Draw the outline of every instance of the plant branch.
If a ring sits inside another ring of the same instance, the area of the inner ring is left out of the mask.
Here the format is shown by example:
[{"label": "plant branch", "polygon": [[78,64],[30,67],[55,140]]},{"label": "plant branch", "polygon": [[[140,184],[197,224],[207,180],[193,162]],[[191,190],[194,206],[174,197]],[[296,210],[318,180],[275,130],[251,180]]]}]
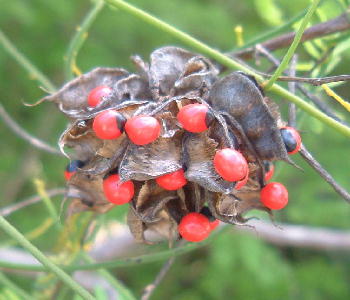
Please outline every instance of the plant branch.
[{"label": "plant branch", "polygon": [[[166,32],[202,53],[212,58],[221,64],[233,69],[237,69],[245,72],[250,75],[254,76],[261,84],[264,80],[264,78],[256,72],[216,50],[185,33],[147,13],[122,0],[105,0],[114,7],[119,8]],[[349,128],[326,115],[322,112],[310,104],[306,102],[301,98],[291,93],[287,90],[276,84],[274,84],[270,89],[270,91],[294,103],[309,114],[324,123],[335,129],[339,132],[349,137],[350,137],[350,128]]]},{"label": "plant branch", "polygon": [[[335,18],[328,21],[317,24],[306,29],[301,39],[302,42],[322,37],[328,35],[348,30],[350,29],[350,7],[346,11],[346,12]],[[268,50],[272,51],[290,46],[295,37],[295,32],[290,32],[280,36],[264,42],[261,45]],[[235,57],[239,57],[243,59],[251,59],[254,55],[255,51],[255,47],[251,47],[249,48],[229,53],[229,55]]]},{"label": "plant branch", "polygon": [[316,86],[321,86],[319,85],[335,82],[346,81],[350,81],[350,75],[338,75],[336,76],[332,76],[320,78],[309,78],[305,77],[285,76],[280,76],[276,79],[279,81],[298,82],[303,83],[307,83]]},{"label": "plant branch", "polygon": [[343,198],[348,202],[350,203],[350,194],[336,182],[330,174],[323,168],[319,162],[315,160],[311,153],[302,145],[301,149],[299,152],[300,154],[313,169],[317,172],[318,172],[321,177],[332,186],[335,191]]},{"label": "plant branch", "polygon": [[163,265],[161,269],[157,275],[155,279],[152,283],[145,287],[145,288],[141,297],[141,300],[149,300],[153,293],[155,289],[156,289],[172,266],[176,258],[177,257],[172,257],[166,261]]},{"label": "plant branch", "polygon": [[77,27],[76,32],[71,41],[68,47],[67,53],[64,58],[65,63],[64,68],[65,76],[66,80],[70,80],[74,77],[74,73],[78,73],[80,76],[76,63],[76,59],[79,52],[88,35],[88,31],[91,25],[92,25],[98,14],[102,9],[104,5],[104,0],[97,0],[93,7],[86,16],[82,22],[80,26]]},{"label": "plant branch", "polygon": [[28,72],[31,78],[33,78],[39,82],[48,92],[53,93],[56,89],[53,83],[35,66],[19,51],[5,35],[0,29],[0,42],[8,53],[10,55]]},{"label": "plant branch", "polygon": [[31,135],[18,125],[11,117],[0,103],[0,117],[9,128],[16,134],[20,137],[28,142],[33,146],[41,150],[43,150],[49,153],[58,155],[62,155],[60,151],[56,149],[37,138]]},{"label": "plant branch", "polygon": [[289,63],[289,62],[298,46],[300,42],[304,32],[312,16],[316,10],[320,1],[321,0],[314,0],[308,11],[302,21],[299,28],[296,33],[292,43],[288,49],[288,50],[286,54],[272,76],[271,77],[265,85],[264,83],[264,88],[265,90],[269,90],[277,79],[284,71],[287,67]]},{"label": "plant branch", "polygon": [[78,294],[84,299],[93,300],[95,299],[91,294],[72,279],[72,278],[49,259],[37,248],[31,243],[14,227],[4,218],[0,216],[0,228],[19,243],[23,247],[31,253],[37,260],[43,264],[44,269],[52,272],[66,284],[74,291]]}]

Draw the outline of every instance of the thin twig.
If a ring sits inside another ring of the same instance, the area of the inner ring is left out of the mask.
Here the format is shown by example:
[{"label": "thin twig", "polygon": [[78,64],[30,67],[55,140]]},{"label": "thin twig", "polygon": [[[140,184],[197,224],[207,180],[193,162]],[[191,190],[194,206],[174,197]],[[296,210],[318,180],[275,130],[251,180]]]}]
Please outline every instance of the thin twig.
[{"label": "thin twig", "polygon": [[[317,24],[306,29],[301,39],[302,42],[318,38],[335,33],[345,31],[350,29],[350,20],[349,16],[350,12],[350,8],[348,8],[346,12],[339,16],[335,18],[328,21]],[[277,37],[262,43],[262,46],[268,50],[272,51],[290,46],[293,41],[295,36],[295,32],[290,32]],[[235,57],[239,57],[243,59],[250,59],[254,57],[255,47],[252,47],[236,52],[229,53],[229,56]]]},{"label": "thin twig", "polygon": [[141,300],[149,300],[151,296],[160,283],[163,279],[167,273],[170,269],[174,262],[176,258],[177,257],[172,257],[164,263],[161,269],[157,275],[155,279],[152,283],[145,287],[145,288],[141,297]]},{"label": "thin twig", "polygon": [[22,138],[28,142],[33,146],[39,149],[46,151],[46,152],[58,155],[62,155],[60,151],[56,149],[37,138],[33,136],[28,133],[15,122],[6,111],[0,102],[0,116],[3,120],[6,125],[15,133],[20,137]]},{"label": "thin twig", "polygon": [[335,76],[332,76],[320,78],[312,78],[302,77],[286,76],[282,76],[278,77],[278,81],[298,82],[299,82],[311,84],[315,86],[321,86],[319,85],[335,82],[346,81],[350,81],[350,75],[339,75]]},{"label": "thin twig", "polygon": [[315,160],[311,153],[304,147],[306,146],[302,146],[300,151],[299,152],[300,154],[313,169],[317,172],[318,172],[321,177],[332,186],[335,191],[343,198],[348,202],[350,203],[350,194],[336,182],[330,174],[323,168],[319,162]]},{"label": "thin twig", "polygon": [[[292,127],[295,127],[296,125],[296,107],[294,103],[289,103],[288,118],[288,125]],[[294,55],[292,59],[290,64],[289,75],[291,76],[295,76],[296,74],[297,59],[298,59],[297,55]],[[288,85],[289,90],[291,93],[295,93],[296,85],[296,83],[294,82],[289,82]]]},{"label": "thin twig", "polygon": [[[349,127],[349,124],[335,115],[331,108],[330,108],[320,99],[315,95],[314,95],[305,88],[302,84],[297,82],[296,85],[297,88],[316,105],[319,109],[330,117],[345,125],[345,126]],[[255,48],[255,51],[263,55],[275,66],[279,66],[280,62],[274,55],[261,45],[257,45]],[[271,75],[264,73],[260,73],[264,76],[269,76]]]},{"label": "thin twig", "polygon": [[[24,200],[6,207],[2,208],[0,208],[0,216],[6,217],[15,212],[21,209],[39,202],[42,200],[42,196],[36,195],[28,198]],[[65,192],[65,188],[55,188],[57,189],[52,189],[47,191],[47,196],[52,197],[59,195],[63,195]]]},{"label": "thin twig", "polygon": [[[154,281],[150,284],[145,287],[143,293],[141,297],[141,300],[149,300],[154,291],[159,285],[173,264],[176,258],[177,257],[173,256],[165,262],[160,270],[157,275]],[[178,244],[177,247],[181,246],[185,244],[185,240],[181,240]]]}]

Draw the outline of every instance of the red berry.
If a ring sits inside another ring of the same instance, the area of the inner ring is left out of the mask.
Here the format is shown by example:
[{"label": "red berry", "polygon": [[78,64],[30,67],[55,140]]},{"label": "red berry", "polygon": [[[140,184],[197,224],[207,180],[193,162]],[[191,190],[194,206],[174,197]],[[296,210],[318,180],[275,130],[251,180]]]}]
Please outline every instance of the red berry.
[{"label": "red berry", "polygon": [[186,240],[192,242],[199,242],[207,238],[210,234],[211,230],[210,223],[207,217],[199,213],[194,212],[188,214],[182,218],[178,226],[178,230],[181,236]]},{"label": "red berry", "polygon": [[129,138],[134,144],[139,145],[145,145],[150,143],[156,140],[159,136],[161,127],[157,119],[153,117],[149,116],[135,116],[127,121],[125,125],[125,130]]},{"label": "red berry", "polygon": [[187,184],[187,181],[184,175],[184,173],[183,169],[180,169],[176,171],[168,174],[166,174],[157,178],[156,179],[157,184],[163,188],[167,190],[177,190]]},{"label": "red berry", "polygon": [[112,93],[112,89],[110,87],[106,86],[99,86],[91,90],[88,96],[88,104],[90,107],[94,107],[98,106],[103,99],[103,97],[106,97]]},{"label": "red berry", "polygon": [[247,171],[247,174],[244,179],[237,182],[234,188],[237,190],[241,190],[240,189],[247,184],[249,178],[249,174]]},{"label": "red berry", "polygon": [[294,154],[298,152],[300,150],[301,146],[301,138],[298,132],[298,131],[291,127],[284,127],[280,129],[281,135],[287,151],[289,155],[290,154]]},{"label": "red berry", "polygon": [[216,228],[220,223],[221,222],[217,219],[215,220],[210,222],[210,227],[212,232],[214,229],[216,229]]},{"label": "red berry", "polygon": [[134,195],[134,185],[132,181],[121,182],[120,179],[119,175],[115,174],[113,174],[103,180],[103,188],[105,196],[109,202],[113,203],[117,205],[121,205],[130,202]]},{"label": "red berry", "polygon": [[217,151],[214,157],[214,165],[215,169],[220,176],[225,180],[233,182],[243,180],[247,176],[248,170],[248,165],[246,160],[241,153],[234,149],[228,148]]},{"label": "red berry", "polygon": [[184,129],[191,132],[196,133],[202,132],[208,129],[208,125],[212,120],[211,114],[208,111],[208,106],[203,104],[190,104],[181,108],[177,115],[177,119]]},{"label": "red berry", "polygon": [[117,138],[123,133],[124,127],[126,120],[119,112],[112,110],[107,110],[100,113],[94,118],[93,125],[93,129],[97,137],[101,139],[108,139],[108,140]]},{"label": "red berry", "polygon": [[265,180],[266,182],[270,180],[273,177],[274,173],[274,165],[271,163],[269,163],[267,167],[267,170],[265,170]]},{"label": "red berry", "polygon": [[72,160],[67,166],[65,171],[64,172],[64,176],[67,181],[69,181],[74,174],[75,174],[78,169],[79,168],[83,167],[85,163],[83,161],[79,160]]},{"label": "red berry", "polygon": [[276,182],[271,182],[266,185],[261,191],[261,202],[267,207],[273,210],[278,210],[283,208],[287,205],[288,201],[288,192],[284,185],[280,183]]}]

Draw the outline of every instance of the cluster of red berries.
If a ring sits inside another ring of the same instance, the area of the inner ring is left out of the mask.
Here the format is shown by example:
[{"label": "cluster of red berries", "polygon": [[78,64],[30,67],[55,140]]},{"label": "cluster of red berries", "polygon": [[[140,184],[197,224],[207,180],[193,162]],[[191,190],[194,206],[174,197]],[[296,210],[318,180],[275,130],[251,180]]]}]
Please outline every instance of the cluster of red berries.
[{"label": "cluster of red berries", "polygon": [[[139,115],[127,119],[120,113],[114,110],[106,110],[96,115],[93,121],[92,128],[98,138],[107,140],[119,138],[124,131],[132,142],[137,145],[146,145],[153,142],[160,136],[161,126],[158,120],[151,116]],[[225,181],[236,182],[235,189],[239,190],[248,182],[249,171],[248,164],[242,153],[233,148],[224,148],[216,152],[213,160],[213,164],[216,171]],[[178,227],[179,234],[188,241],[197,242],[207,238],[212,230],[218,225],[219,221],[215,219],[211,221],[205,214],[192,212],[183,217]],[[208,129],[214,118],[206,104],[189,104],[181,108],[177,115],[177,120],[185,130],[194,133],[200,133]],[[103,181],[103,191],[108,201],[117,205],[121,205],[130,202],[134,195],[134,185],[132,181],[122,182],[118,174],[109,174]],[[288,202],[288,191],[283,185],[277,182],[272,182],[265,185],[261,190],[261,202],[270,209],[277,210],[286,206]],[[156,178],[157,184],[166,190],[178,190],[187,184],[183,168]],[[281,135],[289,154],[297,153],[301,146],[301,138],[297,131],[290,127],[283,127],[281,131]],[[112,93],[112,89],[107,86],[98,86],[89,93],[87,101],[90,107],[96,107],[107,97]],[[65,177],[68,181],[74,173],[85,164],[81,160],[71,161],[65,172]],[[271,163],[265,173],[265,182],[269,181],[273,175],[274,168]]]}]

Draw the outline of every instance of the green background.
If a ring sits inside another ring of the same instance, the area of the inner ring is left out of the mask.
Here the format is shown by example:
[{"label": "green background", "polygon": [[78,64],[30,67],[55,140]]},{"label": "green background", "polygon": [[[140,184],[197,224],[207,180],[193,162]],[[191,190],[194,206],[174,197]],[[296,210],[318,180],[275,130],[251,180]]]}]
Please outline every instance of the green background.
[{"label": "green background", "polygon": [[[247,236],[230,230],[220,235],[208,246],[179,258],[154,295],[154,299],[259,299],[350,299],[350,281],[349,256],[347,252],[329,252],[271,245],[254,236]],[[233,28],[237,25],[243,26],[245,41],[279,26],[306,8],[310,1],[302,0],[286,1],[258,0],[236,1],[212,0],[182,1],[141,0],[133,3],[215,48],[226,52],[237,46]],[[80,0],[14,0],[8,1],[0,0],[0,28],[24,54],[58,86],[64,84],[63,69],[63,58],[70,40],[79,24],[91,6],[91,2]],[[133,69],[128,56],[138,54],[145,58],[156,48],[166,45],[184,46],[174,38],[121,11],[105,7],[89,31],[89,36],[78,57],[78,66],[84,73],[97,66],[123,67]],[[290,189],[290,203],[286,209],[275,214],[276,220],[295,224],[345,229],[350,226],[350,207],[309,167],[297,156],[295,160],[305,171],[301,171],[283,163],[277,164],[274,180],[282,182]],[[61,187],[65,184],[62,174],[67,161],[62,158],[35,149],[19,138],[0,122],[0,208],[36,193],[32,179],[39,178],[45,181],[47,188]],[[47,103],[30,108],[23,106],[23,102],[34,102],[45,94],[36,81],[11,58],[0,46],[0,101],[13,118],[29,132],[54,145],[66,125],[66,120],[53,105]],[[298,118],[304,143],[329,172],[345,187],[349,187],[349,140],[340,134],[298,111]],[[162,262],[112,271],[138,296],[143,287],[153,280]],[[20,210],[8,219],[22,232],[28,232],[40,225],[47,216],[47,211],[43,204]],[[317,22],[337,16],[344,10],[345,1],[324,1],[313,21]],[[332,43],[309,43],[308,48],[299,47],[300,61],[306,64],[316,59],[317,51],[321,52]],[[32,241],[43,250],[50,250],[57,233],[52,229],[50,233]],[[335,67],[333,74],[349,73],[350,50],[341,53],[343,62]],[[25,276],[10,276],[13,280],[28,291],[36,287]],[[345,119],[349,120],[348,113],[339,105],[324,97]],[[103,220],[124,219],[123,212],[111,212]],[[344,84],[336,90],[346,98],[349,94],[350,84]],[[276,100],[284,112],[287,105],[282,99]],[[0,241],[7,241],[7,237],[0,231]],[[286,50],[276,52],[281,57]],[[55,202],[59,208],[60,198]],[[344,47],[349,49],[349,40]],[[265,71],[263,62],[260,68]]]}]

